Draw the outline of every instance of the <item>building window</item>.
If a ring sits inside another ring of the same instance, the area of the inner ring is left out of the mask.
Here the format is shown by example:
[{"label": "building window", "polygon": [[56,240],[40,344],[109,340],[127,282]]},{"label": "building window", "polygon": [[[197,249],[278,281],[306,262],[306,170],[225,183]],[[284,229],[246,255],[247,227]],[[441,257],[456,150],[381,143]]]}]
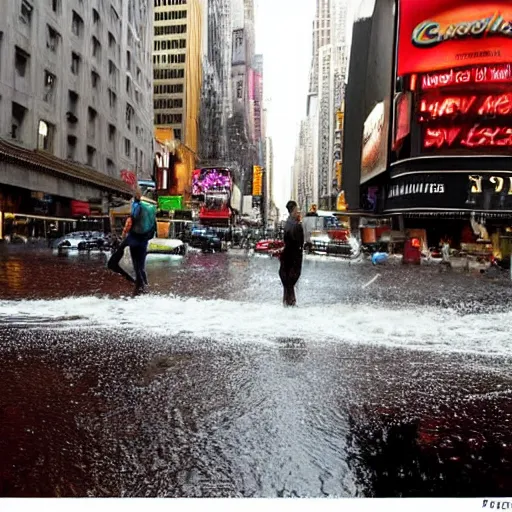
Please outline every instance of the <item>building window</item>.
[{"label": "building window", "polygon": [[38,129],[38,149],[51,152],[53,151],[53,143],[55,128],[52,124],[40,119]]},{"label": "building window", "polygon": [[82,18],[74,11],[73,10],[72,17],[72,32],[75,36],[80,37],[82,36],[84,23]]},{"label": "building window", "polygon": [[80,68],[81,60],[80,56],[74,52],[72,52],[72,56],[71,71],[74,75],[78,76],[80,72]]},{"label": "building window", "polygon": [[181,129],[173,129],[174,133],[175,139],[180,140],[181,140]]},{"label": "building window", "polygon": [[94,8],[93,9],[93,21],[94,25],[100,25],[100,21],[101,21],[99,12]]},{"label": "building window", "polygon": [[129,131],[132,127],[132,123],[134,118],[135,112],[133,108],[130,104],[127,104],[126,109],[126,124]]},{"label": "building window", "polygon": [[110,176],[116,176],[115,165],[113,161],[114,160],[108,159],[106,160],[107,170],[107,171]]},{"label": "building window", "polygon": [[117,96],[115,92],[113,90],[109,89],[109,101],[110,109],[113,111],[115,111],[117,107]]},{"label": "building window", "polygon": [[98,89],[99,87],[100,81],[100,77],[98,73],[94,71],[92,71],[91,74],[91,84],[93,89]]},{"label": "building window", "polygon": [[108,131],[109,141],[110,143],[115,145],[116,135],[117,130],[116,129],[115,125],[111,124],[109,124],[108,127]]},{"label": "building window", "polygon": [[17,103],[13,102],[12,107],[11,138],[18,140],[22,140],[25,117],[27,110],[25,107]]},{"label": "building window", "polygon": [[93,57],[97,59],[99,61],[101,61],[101,44],[99,40],[94,36],[92,38],[92,51]]},{"label": "building window", "polygon": [[16,46],[15,49],[15,67],[17,74],[21,77],[25,77],[27,73],[27,69],[29,68],[29,63],[30,55],[26,52],[20,48]]},{"label": "building window", "polygon": [[132,93],[132,82],[129,76],[127,74],[126,79],[126,92],[129,97],[131,97]]},{"label": "building window", "polygon": [[45,102],[52,102],[54,98],[54,95],[56,83],[56,76],[49,72],[50,71],[45,71],[44,76],[44,90],[45,90],[43,98]]},{"label": "building window", "polygon": [[132,61],[131,52],[129,51],[126,52],[127,64],[127,70],[130,71],[131,71]]},{"label": "building window", "polygon": [[68,107],[67,118],[68,122],[74,124],[78,122],[77,114],[78,112],[78,107],[79,95],[75,91],[69,90],[68,93]]},{"label": "building window", "polygon": [[87,134],[88,138],[94,139],[96,135],[96,123],[97,117],[98,115],[96,110],[90,107],[88,109],[88,127]]},{"label": "building window", "polygon": [[124,147],[126,157],[129,158],[131,157],[131,142],[129,139],[125,138],[124,140],[124,144],[125,148]]},{"label": "building window", "polygon": [[51,8],[52,10],[55,14],[59,14],[60,12],[60,4],[61,6],[60,0],[50,0],[51,4]]},{"label": "building window", "polygon": [[109,74],[110,82],[112,86],[117,88],[118,80],[118,72],[117,68],[113,62],[113,61],[109,60]]},{"label": "building window", "polygon": [[21,7],[20,17],[20,21],[25,24],[30,26],[32,21],[33,6],[26,0],[22,0]]},{"label": "building window", "polygon": [[88,145],[87,148],[87,165],[94,167],[96,166],[96,149],[93,147]]},{"label": "building window", "polygon": [[67,140],[67,159],[73,161],[77,160],[76,159],[77,137],[73,135],[68,135]]},{"label": "building window", "polygon": [[57,52],[60,38],[60,34],[55,30],[52,27],[48,26],[47,29],[47,47],[51,52],[55,53]]}]

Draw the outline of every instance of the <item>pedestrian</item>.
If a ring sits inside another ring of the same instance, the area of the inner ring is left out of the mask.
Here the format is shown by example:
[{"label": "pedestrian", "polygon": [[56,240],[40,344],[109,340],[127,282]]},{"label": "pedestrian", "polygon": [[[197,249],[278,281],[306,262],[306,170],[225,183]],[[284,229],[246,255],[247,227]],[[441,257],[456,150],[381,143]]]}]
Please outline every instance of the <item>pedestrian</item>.
[{"label": "pedestrian", "polygon": [[304,233],[302,225],[300,221],[300,213],[296,201],[289,201],[286,206],[289,216],[284,228],[284,241],[285,245],[281,255],[281,259],[279,275],[283,285],[284,292],[283,299],[283,303],[285,307],[296,305],[295,286],[299,279],[301,274],[302,266],[304,238]]},{"label": "pedestrian", "polygon": [[[148,243],[155,236],[156,228],[156,210],[154,206],[140,200],[142,196],[140,189],[137,189],[132,206],[130,218],[128,218],[123,231],[123,240],[116,252],[111,257],[108,264],[108,268],[117,273],[122,275],[131,282],[135,284],[135,294],[144,293],[148,283],[145,267]],[[122,269],[119,264],[123,256],[126,247],[129,247],[135,274],[135,279]]]}]

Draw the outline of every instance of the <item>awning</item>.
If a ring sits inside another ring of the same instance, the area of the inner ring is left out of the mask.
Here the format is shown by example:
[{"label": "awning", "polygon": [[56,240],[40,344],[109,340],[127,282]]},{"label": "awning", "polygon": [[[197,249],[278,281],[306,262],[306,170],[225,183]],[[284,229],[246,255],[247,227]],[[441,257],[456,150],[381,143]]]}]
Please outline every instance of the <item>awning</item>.
[{"label": "awning", "polygon": [[42,172],[72,181],[88,185],[92,185],[107,192],[112,193],[119,194],[123,196],[133,196],[133,190],[125,183],[122,180],[110,177],[100,172],[82,165],[65,161],[45,152],[27,149],[0,138],[0,161],[5,161],[20,166],[28,168],[34,168]]}]

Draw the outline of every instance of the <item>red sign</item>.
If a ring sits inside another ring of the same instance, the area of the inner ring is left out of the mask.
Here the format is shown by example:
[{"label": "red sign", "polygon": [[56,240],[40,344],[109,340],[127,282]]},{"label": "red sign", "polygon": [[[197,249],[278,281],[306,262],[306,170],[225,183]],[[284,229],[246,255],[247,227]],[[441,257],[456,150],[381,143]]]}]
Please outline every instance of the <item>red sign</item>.
[{"label": "red sign", "polygon": [[476,148],[512,148],[512,127],[499,125],[489,126],[485,126],[478,123],[473,125],[460,127],[438,128],[426,128],[423,144],[425,149],[437,148],[438,149],[444,149],[457,147]]},{"label": "red sign", "polygon": [[461,0],[400,0],[400,17],[398,53],[398,77],[414,73],[430,73],[434,71],[473,65],[512,63],[512,5],[509,1]]},{"label": "red sign", "polygon": [[121,170],[120,173],[121,179],[127,184],[134,189],[136,188],[137,184],[137,179],[136,175],[133,171],[125,170]]},{"label": "red sign", "polygon": [[90,206],[88,202],[81,201],[75,200],[71,200],[71,216],[74,217],[78,217],[83,216],[87,217],[91,215]]},{"label": "red sign", "polygon": [[474,84],[479,84],[508,83],[512,82],[512,64],[502,64],[504,65],[482,66],[461,70],[450,70],[441,72],[425,74],[421,78],[421,86],[422,90],[428,90],[436,88],[446,87],[455,85]]},{"label": "red sign", "polygon": [[467,96],[431,97],[427,97],[420,100],[420,122],[425,122],[451,116],[466,116],[470,115],[481,116],[510,116],[512,113],[512,93],[499,94],[478,96],[477,95]]}]

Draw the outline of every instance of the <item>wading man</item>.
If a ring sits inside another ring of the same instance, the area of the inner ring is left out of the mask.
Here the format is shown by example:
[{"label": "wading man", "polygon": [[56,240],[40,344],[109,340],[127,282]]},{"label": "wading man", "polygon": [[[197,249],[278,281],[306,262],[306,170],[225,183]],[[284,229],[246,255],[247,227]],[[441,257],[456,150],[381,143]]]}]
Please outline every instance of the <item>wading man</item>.
[{"label": "wading man", "polygon": [[110,259],[108,265],[109,269],[122,275],[133,283],[134,279],[120,267],[119,263],[123,256],[125,248],[129,247],[135,274],[135,294],[144,292],[148,282],[145,267],[148,243],[155,236],[156,226],[156,208],[152,205],[145,202],[141,201],[141,193],[138,189],[135,194],[130,217],[127,222],[124,229],[123,234],[124,239],[120,246]]},{"label": "wading man", "polygon": [[289,217],[284,228],[284,240],[285,246],[281,255],[281,261],[279,274],[284,288],[283,302],[285,306],[296,306],[296,301],[295,290],[294,288],[300,277],[302,268],[303,249],[304,241],[304,233],[302,225],[300,222],[300,213],[296,201],[289,201],[286,206],[289,213]]}]

